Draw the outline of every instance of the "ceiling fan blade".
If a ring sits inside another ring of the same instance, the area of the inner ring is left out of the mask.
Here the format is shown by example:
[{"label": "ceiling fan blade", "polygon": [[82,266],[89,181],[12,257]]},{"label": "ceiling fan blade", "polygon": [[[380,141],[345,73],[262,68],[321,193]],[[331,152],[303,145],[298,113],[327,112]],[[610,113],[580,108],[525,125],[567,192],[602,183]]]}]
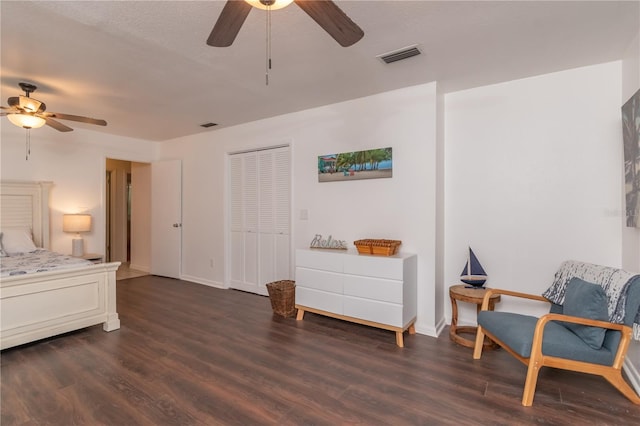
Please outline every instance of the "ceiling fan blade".
[{"label": "ceiling fan blade", "polygon": [[301,8],[343,47],[351,46],[361,39],[364,35],[363,30],[356,24],[331,0],[294,0],[297,5]]},{"label": "ceiling fan blade", "polygon": [[227,47],[232,44],[252,8],[251,5],[243,0],[228,0],[225,5],[210,35],[207,40],[207,45],[215,47]]},{"label": "ceiling fan blade", "polygon": [[47,125],[61,132],[68,132],[73,131],[73,129],[51,118],[46,116],[42,116],[45,120]]},{"label": "ceiling fan blade", "polygon": [[53,118],[73,121],[91,124],[103,126],[107,126],[107,122],[105,120],[85,117],[81,116],[60,113],[52,112],[48,112],[40,115],[45,119],[49,118]]}]

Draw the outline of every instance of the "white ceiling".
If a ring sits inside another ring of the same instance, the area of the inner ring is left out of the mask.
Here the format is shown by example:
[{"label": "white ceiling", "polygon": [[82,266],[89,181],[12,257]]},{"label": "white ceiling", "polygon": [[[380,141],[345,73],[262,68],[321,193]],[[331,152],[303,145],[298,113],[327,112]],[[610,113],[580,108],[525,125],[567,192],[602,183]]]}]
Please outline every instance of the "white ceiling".
[{"label": "white ceiling", "polygon": [[[113,134],[159,141],[215,129],[409,86],[434,81],[446,92],[619,59],[640,28],[640,1],[465,1],[354,1],[336,0],[336,4],[366,32],[362,41],[343,49],[295,4],[272,14],[272,67],[269,86],[265,86],[265,11],[252,9],[232,47],[216,48],[205,45],[207,38],[225,2],[221,1],[1,1],[1,103],[6,106],[6,97],[22,94],[17,83],[25,80],[40,87],[33,97],[46,103],[49,111],[103,118],[110,124],[106,128],[66,121],[73,128],[88,128]],[[375,56],[416,43],[424,54],[386,66]],[[207,130],[198,126],[209,121],[220,126]],[[38,131],[56,132],[48,126]]]}]

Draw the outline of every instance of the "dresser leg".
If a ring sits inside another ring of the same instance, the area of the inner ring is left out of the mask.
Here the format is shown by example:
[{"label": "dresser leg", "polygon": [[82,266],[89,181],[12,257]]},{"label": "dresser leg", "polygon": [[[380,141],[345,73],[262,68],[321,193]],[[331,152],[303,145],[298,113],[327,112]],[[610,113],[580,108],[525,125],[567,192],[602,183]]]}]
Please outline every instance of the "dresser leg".
[{"label": "dresser leg", "polygon": [[401,331],[396,331],[396,342],[397,346],[402,347],[404,347],[403,342],[403,332]]},{"label": "dresser leg", "polygon": [[298,308],[296,319],[297,320],[303,320],[304,315],[305,311],[302,309]]},{"label": "dresser leg", "polygon": [[412,323],[408,330],[409,332],[409,334],[416,334],[415,325],[415,323]]}]

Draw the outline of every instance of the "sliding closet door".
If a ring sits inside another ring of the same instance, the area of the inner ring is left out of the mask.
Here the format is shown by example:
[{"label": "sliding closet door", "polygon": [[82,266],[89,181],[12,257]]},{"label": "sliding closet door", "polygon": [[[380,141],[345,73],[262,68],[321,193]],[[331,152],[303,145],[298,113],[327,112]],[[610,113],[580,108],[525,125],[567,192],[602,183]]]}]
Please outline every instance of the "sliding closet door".
[{"label": "sliding closet door", "polygon": [[230,160],[230,255],[231,260],[230,287],[266,295],[265,283],[290,278],[290,164],[288,147],[270,149],[231,155]]},{"label": "sliding closet door", "polygon": [[259,245],[258,269],[259,273],[259,280],[263,285],[269,282],[289,278],[290,266],[290,182],[289,148],[279,148],[266,151],[258,151],[259,177],[259,233],[258,237]]},{"label": "sliding closet door", "polygon": [[231,225],[230,234],[230,246],[231,266],[230,287],[255,292],[258,284],[257,259],[258,208],[257,199],[257,156],[253,153],[231,155],[230,172],[230,192],[231,202],[230,221]]}]

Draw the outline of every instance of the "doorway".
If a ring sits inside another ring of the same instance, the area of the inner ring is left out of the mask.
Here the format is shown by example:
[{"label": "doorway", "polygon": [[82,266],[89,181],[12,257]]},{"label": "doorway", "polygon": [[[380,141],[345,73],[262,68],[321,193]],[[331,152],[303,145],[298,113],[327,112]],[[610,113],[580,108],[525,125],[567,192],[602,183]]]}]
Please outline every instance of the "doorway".
[{"label": "doorway", "polygon": [[151,252],[149,219],[151,204],[150,164],[107,158],[105,166],[106,171],[105,206],[106,229],[105,248],[105,260],[109,262],[120,261],[121,265],[117,274],[118,279],[148,274],[150,270],[150,262]]}]

